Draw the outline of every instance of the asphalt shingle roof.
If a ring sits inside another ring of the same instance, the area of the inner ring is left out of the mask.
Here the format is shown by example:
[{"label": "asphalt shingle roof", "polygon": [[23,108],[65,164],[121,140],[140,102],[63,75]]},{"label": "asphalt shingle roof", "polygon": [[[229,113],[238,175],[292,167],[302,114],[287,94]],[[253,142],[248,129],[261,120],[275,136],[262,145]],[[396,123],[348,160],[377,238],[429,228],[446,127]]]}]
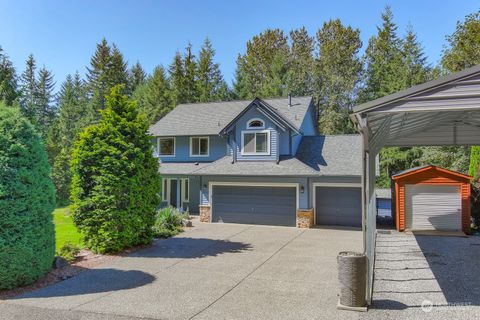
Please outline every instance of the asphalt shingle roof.
[{"label": "asphalt shingle roof", "polygon": [[[241,101],[235,101],[204,103],[181,104],[156,123],[150,127],[149,132],[154,136],[204,135],[216,135],[250,104],[253,100],[245,100]],[[311,97],[292,97],[292,107],[288,107],[288,98],[270,99],[263,100],[276,110],[299,129],[304,118],[312,99]]]},{"label": "asphalt shingle roof", "polygon": [[216,161],[209,163],[161,163],[160,173],[164,174],[207,175],[260,176],[360,176],[362,171],[361,150],[361,137],[358,135],[339,135],[337,136],[308,136],[303,138],[295,157],[281,157],[279,163],[268,161],[238,161],[232,164],[232,156],[226,156]]}]

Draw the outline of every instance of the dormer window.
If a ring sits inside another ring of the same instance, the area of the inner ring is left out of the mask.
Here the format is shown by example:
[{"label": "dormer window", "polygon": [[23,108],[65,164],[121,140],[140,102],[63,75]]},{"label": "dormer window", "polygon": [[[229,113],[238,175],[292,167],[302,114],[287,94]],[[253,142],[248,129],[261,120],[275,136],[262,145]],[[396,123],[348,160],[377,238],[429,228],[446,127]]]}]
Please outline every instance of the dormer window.
[{"label": "dormer window", "polygon": [[263,129],[265,128],[265,124],[263,120],[256,118],[255,119],[251,119],[247,124],[247,129]]}]

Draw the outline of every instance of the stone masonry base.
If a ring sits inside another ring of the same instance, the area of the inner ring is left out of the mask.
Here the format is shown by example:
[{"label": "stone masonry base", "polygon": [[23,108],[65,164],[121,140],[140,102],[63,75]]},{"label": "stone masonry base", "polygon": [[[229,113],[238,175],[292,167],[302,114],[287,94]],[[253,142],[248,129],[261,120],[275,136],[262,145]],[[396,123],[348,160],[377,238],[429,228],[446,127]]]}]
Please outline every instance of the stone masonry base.
[{"label": "stone masonry base", "polygon": [[211,222],[211,206],[209,205],[200,205],[199,208],[199,221],[202,222]]},{"label": "stone masonry base", "polygon": [[298,228],[310,228],[314,226],[314,209],[312,208],[310,209],[298,209],[296,214],[297,216],[297,220],[296,218]]}]

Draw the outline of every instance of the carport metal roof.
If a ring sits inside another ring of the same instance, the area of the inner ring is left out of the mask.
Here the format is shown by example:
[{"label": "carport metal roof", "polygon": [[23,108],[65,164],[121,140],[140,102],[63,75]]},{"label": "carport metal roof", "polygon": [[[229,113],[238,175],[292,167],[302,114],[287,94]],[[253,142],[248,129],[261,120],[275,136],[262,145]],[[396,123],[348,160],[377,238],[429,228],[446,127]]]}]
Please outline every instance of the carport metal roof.
[{"label": "carport metal roof", "polygon": [[480,145],[480,64],[460,72],[435,80],[356,106],[353,110],[351,117],[362,137],[363,151],[363,186],[364,194],[362,207],[363,215],[364,247],[369,262],[367,286],[368,287],[367,298],[370,303],[373,286],[373,267],[376,229],[375,168],[376,156],[382,147],[389,146],[434,146],[457,145]]}]

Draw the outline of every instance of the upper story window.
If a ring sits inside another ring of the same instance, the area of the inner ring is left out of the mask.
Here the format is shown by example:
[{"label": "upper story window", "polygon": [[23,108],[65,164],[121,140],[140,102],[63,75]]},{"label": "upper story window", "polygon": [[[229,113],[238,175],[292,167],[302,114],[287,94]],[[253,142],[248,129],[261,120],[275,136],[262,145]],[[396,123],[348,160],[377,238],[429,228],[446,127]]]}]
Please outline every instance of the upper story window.
[{"label": "upper story window", "polygon": [[167,138],[158,138],[158,148],[159,156],[175,156],[175,138],[171,137]]},{"label": "upper story window", "polygon": [[263,120],[256,118],[249,120],[247,124],[247,128],[250,129],[263,129],[265,128],[265,124]]},{"label": "upper story window", "polygon": [[270,133],[269,129],[264,131],[242,131],[242,147],[241,151],[243,155],[270,155]]},{"label": "upper story window", "polygon": [[191,137],[190,140],[190,156],[198,157],[203,156],[207,157],[208,155],[209,157],[209,137]]}]

